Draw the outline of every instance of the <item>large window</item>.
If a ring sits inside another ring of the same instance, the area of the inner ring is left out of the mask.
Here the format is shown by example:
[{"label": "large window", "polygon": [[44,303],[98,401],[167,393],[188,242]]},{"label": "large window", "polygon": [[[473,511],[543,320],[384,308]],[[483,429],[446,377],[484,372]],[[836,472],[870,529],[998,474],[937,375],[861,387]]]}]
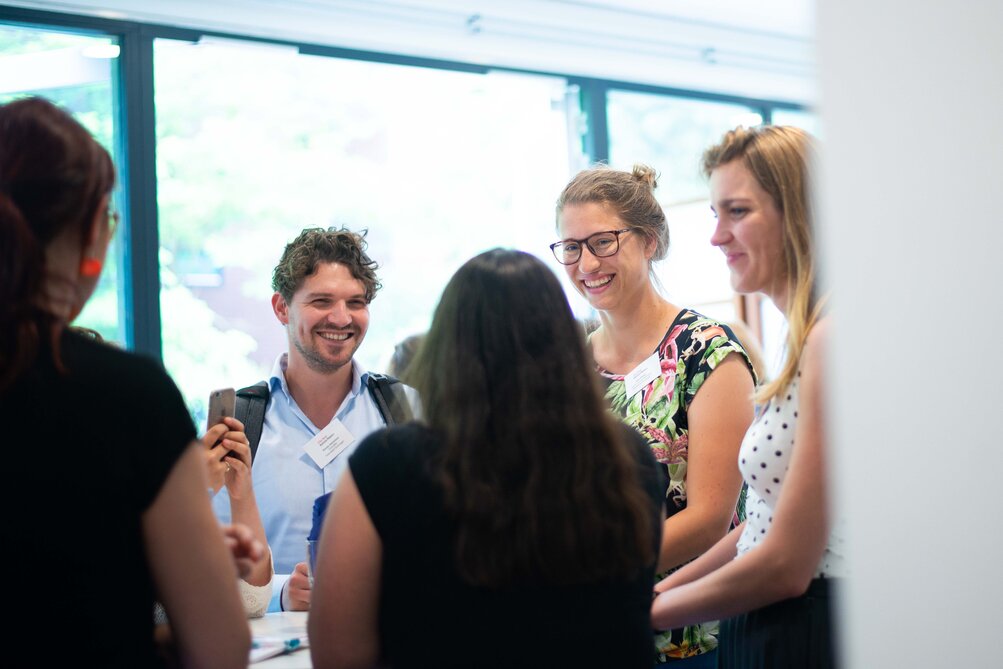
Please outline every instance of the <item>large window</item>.
[{"label": "large window", "polygon": [[[119,142],[116,109],[117,95],[116,59],[120,53],[117,41],[111,37],[77,34],[54,30],[0,24],[0,103],[24,96],[42,96],[60,105],[71,113],[117,158]],[[121,325],[126,320],[120,316],[122,279],[119,268],[123,266],[123,246],[117,241],[108,256],[104,272],[95,292],[75,324],[97,330],[107,339],[123,343],[127,339]]]},{"label": "large window", "polygon": [[815,114],[808,111],[785,109],[775,109],[772,114],[772,123],[776,125],[790,125],[798,127],[810,133],[819,139],[821,136],[821,125],[819,117]]},{"label": "large window", "polygon": [[[77,322],[148,353],[161,354],[200,422],[209,389],[252,382],[265,377],[287,340],[270,307],[270,274],[284,246],[304,227],[338,225],[369,230],[370,253],[380,264],[384,288],[371,306],[371,327],[358,358],[368,369],[383,370],[396,341],[426,329],[443,286],[459,264],[480,251],[496,246],[516,247],[539,255],[568,284],[546,246],[555,239],[554,201],[569,178],[596,156],[582,156],[582,144],[608,150],[610,164],[628,170],[636,161],[651,164],[661,174],[658,195],[668,215],[672,241],[669,257],[655,269],[669,299],[730,322],[745,315],[767,343],[767,358],[782,340],[782,317],[732,294],[725,263],[709,242],[714,223],[698,161],[703,150],[730,127],[760,123],[763,115],[817,132],[816,117],[787,105],[668,91],[603,80],[585,83],[589,109],[600,103],[592,92],[605,91],[606,114],[581,115],[577,88],[562,77],[503,72],[466,64],[415,60],[305,45],[314,55],[302,55],[299,48],[231,38],[203,37],[196,31],[86,16],[71,16],[0,6],[0,100],[40,94],[68,108],[112,153],[127,191],[115,195],[118,210],[127,199],[134,220],[125,220],[98,290]],[[567,286],[572,306],[579,316],[592,315],[589,305]]]},{"label": "large window", "polygon": [[716,222],[710,209],[708,185],[700,170],[700,160],[705,149],[720,140],[724,132],[739,125],[755,125],[762,122],[761,114],[745,106],[626,91],[610,91],[608,98],[610,164],[620,169],[630,170],[635,163],[645,163],[659,172],[659,184],[656,193],[668,220],[671,242],[668,257],[655,268],[668,298],[680,306],[694,308],[712,317],[733,322],[738,316],[728,270],[720,252],[709,243]]},{"label": "large window", "polygon": [[554,201],[580,159],[568,138],[568,88],[564,79],[508,74],[480,74],[301,55],[294,49],[159,40],[155,42],[158,177],[164,359],[197,415],[212,387],[248,384],[265,377],[278,354],[287,348],[284,330],[272,314],[270,276],[283,248],[303,227],[338,225],[369,230],[369,253],[379,264],[383,288],[371,305],[370,329],[357,357],[368,369],[381,370],[399,339],[426,330],[443,286],[459,265],[478,252],[497,246],[521,248],[549,261],[548,245],[554,238]]}]

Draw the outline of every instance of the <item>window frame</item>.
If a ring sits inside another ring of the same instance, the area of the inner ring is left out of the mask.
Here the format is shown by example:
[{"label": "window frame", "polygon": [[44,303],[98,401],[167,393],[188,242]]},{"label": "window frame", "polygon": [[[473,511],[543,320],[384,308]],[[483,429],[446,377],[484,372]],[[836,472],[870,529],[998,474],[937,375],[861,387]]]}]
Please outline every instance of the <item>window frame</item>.
[{"label": "window frame", "polygon": [[[30,28],[53,29],[117,37],[122,51],[117,61],[118,94],[116,122],[120,128],[117,150],[124,224],[120,232],[123,248],[120,294],[120,323],[128,349],[162,359],[158,208],[156,170],[156,111],[154,105],[154,40],[162,38],[196,42],[203,37],[239,40],[297,48],[302,54],[484,74],[494,71],[560,77],[579,90],[583,120],[580,138],[583,153],[590,163],[609,161],[609,132],[607,120],[607,100],[609,91],[636,91],[674,98],[742,104],[760,113],[765,124],[771,123],[773,110],[811,111],[799,103],[578,76],[564,72],[523,69],[361,50],[250,35],[175,27],[157,24],[0,5],[0,23]],[[758,312],[759,296],[736,296],[737,312],[761,341],[762,333]]]}]

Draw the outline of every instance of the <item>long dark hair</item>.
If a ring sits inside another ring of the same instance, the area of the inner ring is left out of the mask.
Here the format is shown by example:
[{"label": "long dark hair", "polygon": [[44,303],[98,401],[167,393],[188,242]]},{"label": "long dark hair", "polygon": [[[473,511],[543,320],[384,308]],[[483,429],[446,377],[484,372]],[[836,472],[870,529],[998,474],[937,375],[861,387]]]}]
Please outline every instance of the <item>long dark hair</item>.
[{"label": "long dark hair", "polygon": [[9,387],[37,356],[42,337],[51,337],[54,354],[58,358],[58,321],[41,306],[41,292],[47,270],[45,259],[46,246],[67,229],[78,230],[83,244],[102,200],[114,186],[114,169],[109,155],[77,121],[53,104],[41,98],[27,98],[0,105],[0,392]]},{"label": "long dark hair", "polygon": [[457,520],[456,555],[461,575],[472,584],[492,586],[523,582],[576,583],[630,575],[654,560],[652,501],[644,491],[637,461],[626,444],[626,435],[606,408],[582,337],[557,278],[542,262],[527,253],[497,249],[476,256],[458,270],[444,290],[430,329],[407,376],[421,394],[426,423],[445,440],[440,470],[447,507]]}]

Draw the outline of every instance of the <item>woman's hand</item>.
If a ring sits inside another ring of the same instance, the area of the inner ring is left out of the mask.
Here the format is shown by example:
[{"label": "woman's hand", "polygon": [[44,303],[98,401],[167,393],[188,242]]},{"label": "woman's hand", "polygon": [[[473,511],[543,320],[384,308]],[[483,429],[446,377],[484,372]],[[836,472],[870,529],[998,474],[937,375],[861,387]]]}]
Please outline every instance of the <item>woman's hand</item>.
[{"label": "woman's hand", "polygon": [[255,566],[267,557],[267,552],[263,544],[257,539],[249,528],[241,524],[221,525],[224,542],[231,554],[239,577],[246,578],[251,574]]},{"label": "woman's hand", "polygon": [[242,423],[234,418],[228,417],[208,431],[203,438],[207,459],[210,483],[215,493],[225,484],[230,504],[230,517],[235,527],[248,531],[251,539],[264,550],[263,559],[246,560],[246,556],[238,555],[235,546],[234,559],[240,567],[245,567],[240,576],[249,584],[260,587],[269,584],[272,576],[272,563],[267,550],[267,539],[253,491],[251,468],[252,461],[249,443]]},{"label": "woman's hand", "polygon": [[231,500],[239,500],[247,498],[252,493],[251,472],[251,456],[249,442],[242,423],[234,418],[228,417],[207,431],[202,440],[203,444],[206,448],[209,481],[214,493],[218,491],[225,484]]},{"label": "woman's hand", "polygon": [[[219,523],[214,516],[205,494],[205,448],[193,440],[193,447],[187,450],[174,466],[153,502],[143,514],[143,538],[150,570],[159,596],[170,621],[178,652],[178,666],[225,667],[246,667],[251,638],[243,606],[236,587],[236,569],[233,549],[226,546]],[[249,547],[237,535],[237,542],[242,554]]]}]

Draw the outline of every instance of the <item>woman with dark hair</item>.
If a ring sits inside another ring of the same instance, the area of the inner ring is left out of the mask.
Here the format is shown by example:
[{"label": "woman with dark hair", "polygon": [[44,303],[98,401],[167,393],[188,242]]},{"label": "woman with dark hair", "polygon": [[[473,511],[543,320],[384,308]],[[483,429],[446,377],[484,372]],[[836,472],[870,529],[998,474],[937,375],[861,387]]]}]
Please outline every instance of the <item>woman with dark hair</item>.
[{"label": "woman with dark hair", "polygon": [[[108,153],[69,115],[43,99],[23,99],[0,106],[0,424],[4,425],[5,467],[19,482],[4,488],[9,559],[27,578],[13,579],[12,605],[21,624],[8,635],[46,665],[90,664],[111,667],[138,667],[159,665],[153,626],[154,597],[161,601],[170,617],[178,658],[184,666],[245,667],[250,640],[237,590],[234,565],[209,506],[203,457],[181,395],[159,365],[69,329],[97,284],[115,224],[109,201],[115,175]],[[261,550],[243,530],[227,536],[236,557],[244,550],[254,559]],[[38,491],[25,500],[23,490]]]},{"label": "woman with dark hair", "polygon": [[659,541],[664,482],[645,444],[607,412],[589,363],[582,335],[557,279],[538,259],[519,251],[493,250],[469,260],[448,283],[409,376],[423,400],[424,421],[375,433],[361,443],[333,497],[322,535],[309,628],[314,666],[373,666],[381,661],[395,667],[540,666],[651,667],[650,589]]},{"label": "woman with dark hair", "polygon": [[704,171],[710,180],[712,205],[719,221],[710,242],[724,252],[736,292],[763,292],[784,312],[788,324],[785,363],[776,378],[760,389],[756,399],[763,407],[743,441],[738,462],[750,489],[747,521],[699,559],[659,583],[652,613],[657,625],[669,626],[712,617],[731,617],[723,623],[719,667],[821,668],[836,666],[830,590],[850,573],[845,555],[844,528],[829,517],[826,423],[824,400],[824,351],[829,326],[825,295],[818,283],[809,181],[813,139],[802,130],[784,125],[732,130],[704,153]]}]

